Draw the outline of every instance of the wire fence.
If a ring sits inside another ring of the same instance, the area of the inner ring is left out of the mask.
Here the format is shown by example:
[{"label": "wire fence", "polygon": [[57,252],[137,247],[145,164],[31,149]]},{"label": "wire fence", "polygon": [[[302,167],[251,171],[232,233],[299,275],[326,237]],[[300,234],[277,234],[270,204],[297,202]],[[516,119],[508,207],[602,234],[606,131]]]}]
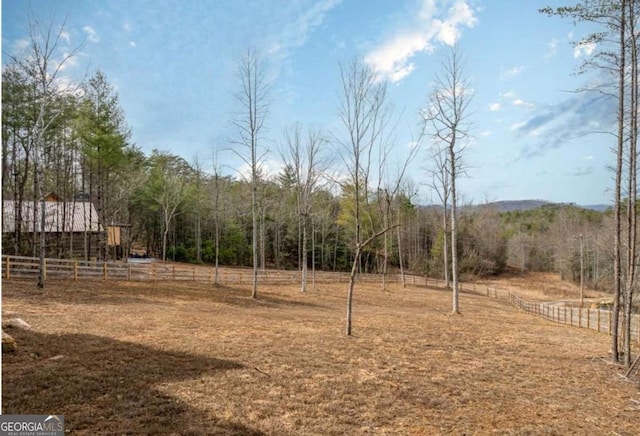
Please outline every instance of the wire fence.
[{"label": "wire fence", "polygon": [[[216,272],[216,268],[198,265],[189,266],[151,262],[113,262],[54,259],[46,258],[44,264],[44,278],[74,280],[82,279],[128,281],[189,281],[211,283],[217,283],[223,285],[239,285],[253,283],[253,270],[238,268],[221,268]],[[526,312],[553,322],[592,330],[611,335],[612,329],[612,308],[571,307],[565,303],[528,301],[508,290],[481,284],[464,282],[459,284],[460,291],[497,299],[503,299]],[[2,279],[9,280],[15,278],[37,278],[40,267],[39,258],[2,255]],[[301,271],[259,270],[257,276],[258,284],[286,284],[299,283],[301,279]],[[443,280],[414,275],[398,275],[397,280],[403,284],[445,288],[447,283]],[[309,280],[318,283],[348,283],[349,273],[319,271],[314,274],[309,273]],[[631,339],[640,345],[640,315],[634,313],[631,320]],[[358,282],[383,283],[384,277],[379,274],[358,274]],[[619,336],[623,335],[621,322]]]},{"label": "wire fence", "polygon": [[[508,290],[477,283],[459,283],[459,290],[463,292],[486,296],[491,298],[508,300],[511,304],[532,315],[557,323],[580,328],[584,328],[611,335],[613,322],[612,310],[610,306],[606,308],[588,306],[584,307],[577,306],[564,302],[545,302],[529,301]],[[442,280],[413,275],[404,277],[405,283],[415,285],[433,286],[442,288],[446,287],[446,282]],[[630,325],[631,329],[630,336],[631,340],[640,346],[640,315],[632,313]],[[624,335],[622,323],[618,323],[619,337]]]}]

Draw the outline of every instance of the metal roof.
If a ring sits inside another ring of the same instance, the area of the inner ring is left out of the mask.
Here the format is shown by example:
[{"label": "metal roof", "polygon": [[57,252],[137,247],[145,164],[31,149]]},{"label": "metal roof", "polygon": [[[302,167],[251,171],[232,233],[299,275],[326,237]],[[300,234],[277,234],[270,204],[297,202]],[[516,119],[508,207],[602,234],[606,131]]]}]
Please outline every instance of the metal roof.
[{"label": "metal roof", "polygon": [[[45,232],[86,232],[84,231],[95,232],[102,231],[102,227],[98,220],[98,215],[96,210],[92,203],[88,202],[67,202],[45,201]],[[35,203],[31,202],[22,202],[22,207],[21,228],[23,232],[32,233],[34,228],[34,222],[36,231],[40,231],[40,202]],[[3,233],[15,231],[16,208],[13,200],[3,200],[2,217],[2,229]]]}]

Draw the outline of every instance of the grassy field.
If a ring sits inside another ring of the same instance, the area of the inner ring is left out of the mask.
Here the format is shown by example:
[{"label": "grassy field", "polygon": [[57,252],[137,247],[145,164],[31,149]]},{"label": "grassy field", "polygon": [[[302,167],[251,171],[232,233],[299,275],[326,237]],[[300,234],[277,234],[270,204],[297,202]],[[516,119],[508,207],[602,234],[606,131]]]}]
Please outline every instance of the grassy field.
[{"label": "grassy field", "polygon": [[303,295],[296,286],[261,289],[258,300],[251,299],[249,288],[214,288],[204,284],[181,283],[49,282],[44,290],[38,290],[32,282],[10,281],[3,283],[3,318],[19,316],[33,326],[32,331],[9,331],[18,341],[19,351],[2,357],[2,413],[65,414],[65,426],[73,434],[267,434],[271,435],[328,434],[639,434],[640,414],[638,386],[620,377],[621,369],[608,363],[609,337],[595,332],[557,325],[517,311],[505,301],[463,294],[461,300],[462,315],[451,316],[449,291],[392,285],[387,292],[375,285],[357,286],[354,303],[354,336],[345,337],[346,285],[324,285]]}]

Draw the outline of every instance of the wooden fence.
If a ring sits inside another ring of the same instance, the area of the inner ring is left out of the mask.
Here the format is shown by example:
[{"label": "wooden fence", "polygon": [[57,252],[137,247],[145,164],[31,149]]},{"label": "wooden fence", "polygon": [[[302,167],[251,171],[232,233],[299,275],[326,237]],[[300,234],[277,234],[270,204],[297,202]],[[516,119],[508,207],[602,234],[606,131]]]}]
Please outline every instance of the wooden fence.
[{"label": "wooden fence", "polygon": [[[133,281],[190,281],[210,283],[215,282],[215,268],[197,265],[192,266],[167,264],[156,262],[113,262],[54,259],[46,258],[44,268],[44,279],[65,279],[70,280],[87,279]],[[2,279],[21,278],[31,278],[36,279],[39,272],[39,258],[2,255]],[[258,273],[258,283],[263,284],[288,284],[301,281],[301,271],[261,270]],[[249,269],[236,268],[218,268],[218,283],[229,285],[248,284],[253,282],[253,271]],[[349,274],[338,272],[317,272],[315,278],[316,283],[340,283],[349,281]],[[377,283],[382,283],[382,276],[377,274],[358,274],[358,282]],[[312,273],[308,272],[309,282],[312,282]]]},{"label": "wooden fence", "polygon": [[[213,283],[215,279],[215,269],[211,267],[164,264],[156,262],[142,263],[133,262],[129,263],[54,259],[45,259],[44,278],[75,280],[82,279],[132,281],[189,281]],[[459,283],[460,292],[471,293],[508,301],[526,312],[557,323],[595,330],[602,333],[611,334],[612,322],[611,310],[572,307],[546,302],[535,302],[527,301],[507,290],[474,283]],[[39,271],[39,258],[2,255],[2,279],[21,278],[36,278]],[[290,284],[301,281],[301,271],[262,270],[258,272],[258,283],[263,284]],[[218,272],[218,284],[229,285],[250,284],[253,280],[253,271],[248,269],[220,268]],[[420,285],[444,288],[446,283],[442,280],[414,275],[397,276],[398,280],[410,285]],[[349,273],[323,272],[315,273],[315,283],[348,283]],[[633,314],[632,321],[631,336],[640,346],[640,316]],[[382,275],[375,274],[358,274],[358,282],[382,283]],[[308,280],[311,282],[311,272]]]},{"label": "wooden fence", "polygon": [[[543,318],[550,321],[562,324],[574,326],[580,328],[585,328],[612,335],[612,311],[610,307],[606,309],[586,307],[576,307],[555,303],[526,301],[515,294],[509,293],[509,299],[512,304],[527,312]],[[632,314],[631,319],[631,331],[630,335],[631,339],[640,345],[640,316],[637,314]],[[619,337],[623,337],[622,323],[619,323]]]},{"label": "wooden fence", "polygon": [[[550,321],[580,328],[585,328],[611,335],[612,329],[612,312],[611,308],[606,309],[585,307],[574,307],[559,303],[549,302],[534,302],[525,300],[508,290],[475,283],[459,283],[460,292],[472,293],[498,299],[506,299],[513,305],[532,315],[538,316]],[[404,279],[407,284],[441,287],[445,288],[445,281],[422,276],[406,275]],[[640,315],[633,313],[631,321],[631,339],[640,346]],[[622,323],[619,323],[619,336],[622,337]]]}]

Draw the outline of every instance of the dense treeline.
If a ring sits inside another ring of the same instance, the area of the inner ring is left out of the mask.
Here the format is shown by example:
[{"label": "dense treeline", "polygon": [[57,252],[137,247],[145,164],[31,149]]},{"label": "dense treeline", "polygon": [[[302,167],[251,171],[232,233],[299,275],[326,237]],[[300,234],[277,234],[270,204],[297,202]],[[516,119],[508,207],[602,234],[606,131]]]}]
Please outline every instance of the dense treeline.
[{"label": "dense treeline", "polygon": [[[147,156],[130,141],[130,132],[116,92],[100,70],[80,84],[50,82],[51,87],[39,88],[39,76],[31,57],[16,57],[2,71],[2,197],[13,202],[14,229],[3,233],[3,253],[37,256],[44,241],[28,229],[39,229],[35,213],[28,216],[34,223],[25,223],[24,205],[32,204],[35,211],[44,193],[54,192],[65,205],[90,200],[103,227],[100,233],[85,229],[81,236],[71,225],[44,240],[47,256],[109,259],[135,252],[177,261],[242,266],[252,266],[252,181],[221,174],[217,163],[188,162],[183,158],[157,149]],[[605,287],[611,283],[612,262],[609,250],[612,216],[571,206],[549,205],[531,211],[500,213],[488,206],[461,207],[456,239],[460,274],[499,274],[509,267],[525,270],[557,271],[570,279],[579,280],[581,244],[589,285]],[[329,182],[336,177],[319,177],[306,195],[309,202],[302,209],[300,173],[290,162],[279,175],[257,174],[257,209],[259,265],[263,268],[302,268],[305,250],[307,267],[325,270],[349,270],[354,258],[354,200],[352,184]],[[392,271],[402,266],[415,273],[444,276],[442,259],[448,237],[442,227],[442,207],[419,205],[411,181],[405,181],[394,190],[368,185],[360,201],[368,204],[361,224],[365,233],[397,223],[399,228],[363,248],[358,268],[364,272]],[[125,229],[120,251],[110,248],[106,227],[114,225]],[[282,136],[282,155],[297,141],[305,142],[299,126]],[[336,154],[335,147],[318,128],[312,132],[321,153]],[[82,239],[83,251],[74,251],[72,238]],[[3,216],[8,212],[3,201]]]}]

